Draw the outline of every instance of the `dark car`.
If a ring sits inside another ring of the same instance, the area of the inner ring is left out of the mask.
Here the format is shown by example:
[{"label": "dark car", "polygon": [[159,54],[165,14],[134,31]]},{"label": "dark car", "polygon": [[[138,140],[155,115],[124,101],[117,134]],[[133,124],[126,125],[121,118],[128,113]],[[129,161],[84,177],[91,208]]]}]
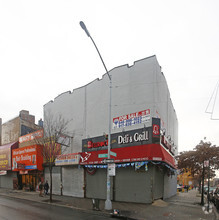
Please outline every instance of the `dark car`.
[{"label": "dark car", "polygon": [[217,187],[210,187],[209,190],[209,200],[213,203],[215,204],[215,198],[214,194]]},{"label": "dark car", "polygon": [[219,210],[219,187],[217,187],[214,192],[213,195],[213,199],[212,199],[217,209]]}]

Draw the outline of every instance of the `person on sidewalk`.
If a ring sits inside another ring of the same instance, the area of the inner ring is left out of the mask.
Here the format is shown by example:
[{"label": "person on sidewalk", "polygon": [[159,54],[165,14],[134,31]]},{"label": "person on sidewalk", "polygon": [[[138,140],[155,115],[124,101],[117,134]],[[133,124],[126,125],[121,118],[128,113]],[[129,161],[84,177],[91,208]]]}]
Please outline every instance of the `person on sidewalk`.
[{"label": "person on sidewalk", "polygon": [[49,185],[47,179],[46,182],[44,185],[44,194],[47,195],[48,195]]},{"label": "person on sidewalk", "polygon": [[39,196],[43,197],[43,183],[41,181],[39,184],[39,192],[40,190]]}]

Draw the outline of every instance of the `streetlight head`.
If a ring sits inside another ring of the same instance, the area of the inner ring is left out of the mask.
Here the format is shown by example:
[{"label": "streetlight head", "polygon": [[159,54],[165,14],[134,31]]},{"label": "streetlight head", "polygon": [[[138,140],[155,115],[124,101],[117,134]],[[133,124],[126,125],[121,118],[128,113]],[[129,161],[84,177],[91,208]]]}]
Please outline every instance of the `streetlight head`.
[{"label": "streetlight head", "polygon": [[80,21],[80,25],[82,29],[86,32],[87,36],[90,37],[89,31],[87,29],[83,21]]}]

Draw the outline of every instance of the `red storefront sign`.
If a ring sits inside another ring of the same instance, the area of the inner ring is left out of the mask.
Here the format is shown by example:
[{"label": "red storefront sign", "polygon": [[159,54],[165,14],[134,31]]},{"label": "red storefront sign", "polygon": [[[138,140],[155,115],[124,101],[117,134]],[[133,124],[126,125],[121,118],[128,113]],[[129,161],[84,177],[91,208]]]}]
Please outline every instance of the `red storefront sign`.
[{"label": "red storefront sign", "polygon": [[32,145],[34,146],[30,146],[16,149],[12,151],[12,169],[13,171],[30,170],[43,170],[42,163],[43,165],[42,146],[40,145]]},{"label": "red storefront sign", "polygon": [[40,138],[44,137],[43,136],[43,129],[36,131],[32,133],[24,135],[24,136],[19,137],[19,143],[21,143],[29,141]]},{"label": "red storefront sign", "polygon": [[[111,149],[111,151],[115,154],[111,154],[111,158],[113,158],[115,163],[130,162],[141,161],[145,161],[149,160],[154,161],[162,161],[167,163],[173,167],[175,168],[175,161],[174,159],[161,145],[157,144],[150,144],[146,145],[142,145],[123,148],[119,148]],[[92,164],[101,164],[104,158],[97,155],[102,155],[107,154],[107,150],[98,150],[100,151],[85,152],[81,153],[80,163],[81,165]],[[112,156],[115,155],[117,156]]]}]

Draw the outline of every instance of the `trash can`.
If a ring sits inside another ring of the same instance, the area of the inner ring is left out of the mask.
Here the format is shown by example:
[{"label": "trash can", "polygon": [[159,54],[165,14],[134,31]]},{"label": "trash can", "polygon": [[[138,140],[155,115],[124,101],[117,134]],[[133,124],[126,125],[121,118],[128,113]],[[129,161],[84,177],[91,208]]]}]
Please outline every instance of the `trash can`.
[{"label": "trash can", "polygon": [[92,202],[93,210],[100,210],[99,207],[99,199],[92,199]]}]

